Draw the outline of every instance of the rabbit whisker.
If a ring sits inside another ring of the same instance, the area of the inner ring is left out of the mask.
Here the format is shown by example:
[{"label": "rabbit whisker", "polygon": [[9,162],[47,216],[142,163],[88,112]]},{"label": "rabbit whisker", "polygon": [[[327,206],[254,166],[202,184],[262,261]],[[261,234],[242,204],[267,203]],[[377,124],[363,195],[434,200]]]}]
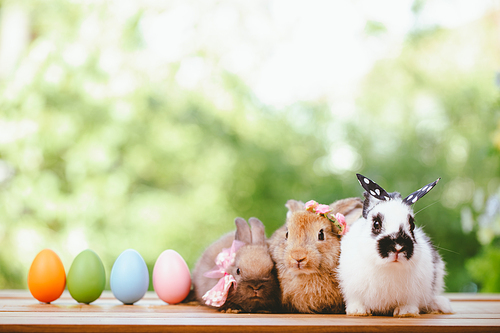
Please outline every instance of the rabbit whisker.
[{"label": "rabbit whisker", "polygon": [[439,202],[441,200],[438,200],[426,206],[418,211],[414,214],[415,216],[422,211]]},{"label": "rabbit whisker", "polygon": [[455,254],[460,255],[460,253],[452,250],[437,246],[438,245],[434,245],[434,247],[440,250],[442,250],[450,252]]}]

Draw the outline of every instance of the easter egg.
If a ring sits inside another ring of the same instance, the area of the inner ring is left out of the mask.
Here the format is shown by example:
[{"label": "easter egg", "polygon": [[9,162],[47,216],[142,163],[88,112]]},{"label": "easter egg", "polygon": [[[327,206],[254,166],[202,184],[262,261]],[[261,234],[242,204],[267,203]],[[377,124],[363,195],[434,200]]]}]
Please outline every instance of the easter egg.
[{"label": "easter egg", "polygon": [[28,275],[28,287],[33,297],[41,302],[49,303],[59,298],[63,292],[66,284],[66,276],[63,264],[58,255],[53,251],[49,249],[45,249],[37,254],[30,267]]},{"label": "easter egg", "polygon": [[132,304],[140,300],[145,294],[149,286],[149,272],[146,263],[138,252],[132,249],[128,249],[123,252],[116,260],[112,268],[110,279],[110,284],[113,295],[119,300],[125,304]]},{"label": "easter egg", "polygon": [[71,295],[77,302],[89,304],[99,298],[104,289],[106,280],[104,267],[102,262],[98,255],[94,251],[87,249],[78,254],[71,266],[67,278],[67,287]]},{"label": "easter egg", "polygon": [[158,297],[167,303],[172,304],[180,303],[186,298],[190,291],[191,283],[191,279],[189,269],[186,263],[180,254],[173,250],[166,250],[160,254],[155,264],[153,272],[153,285]]}]

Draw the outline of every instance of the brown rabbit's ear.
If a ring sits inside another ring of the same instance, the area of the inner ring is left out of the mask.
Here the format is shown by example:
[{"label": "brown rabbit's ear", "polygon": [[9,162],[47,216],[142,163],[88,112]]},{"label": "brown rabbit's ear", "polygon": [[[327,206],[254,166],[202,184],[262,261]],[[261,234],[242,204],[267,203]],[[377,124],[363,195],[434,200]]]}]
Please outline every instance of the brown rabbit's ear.
[{"label": "brown rabbit's ear", "polygon": [[265,245],[265,227],[262,222],[258,219],[254,217],[249,218],[249,223],[251,227],[252,243],[252,244],[261,245]]},{"label": "brown rabbit's ear", "polygon": [[235,219],[236,230],[235,235],[235,240],[238,240],[243,242],[247,244],[251,244],[252,242],[252,237],[250,227],[246,221],[243,218],[239,217]]},{"label": "brown rabbit's ear", "polygon": [[351,225],[354,222],[361,217],[363,210],[363,202],[360,198],[352,197],[353,198],[348,198],[336,201],[329,205],[334,213],[339,213],[344,214],[347,225]]},{"label": "brown rabbit's ear", "polygon": [[285,207],[289,208],[288,209],[287,215],[286,215],[288,219],[294,212],[301,211],[305,210],[305,206],[303,202],[291,199],[286,202]]},{"label": "brown rabbit's ear", "polygon": [[290,201],[289,199],[285,205],[288,209],[289,211],[293,213],[297,211],[304,210],[304,204],[303,202],[291,199]]}]

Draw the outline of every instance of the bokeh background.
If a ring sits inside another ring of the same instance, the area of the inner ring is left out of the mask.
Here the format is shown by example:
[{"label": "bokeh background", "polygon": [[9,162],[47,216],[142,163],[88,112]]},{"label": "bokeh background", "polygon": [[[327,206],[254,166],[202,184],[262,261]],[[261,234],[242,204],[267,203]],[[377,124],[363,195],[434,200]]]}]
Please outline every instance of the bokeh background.
[{"label": "bokeh background", "polygon": [[103,259],[108,276],[115,259],[128,247],[139,251],[151,269],[162,250],[173,249],[181,254],[191,268],[206,246],[234,227],[233,218],[257,216],[264,222],[268,236],[284,222],[287,199],[310,200],[326,203],[363,193],[354,173],[367,175],[389,191],[400,191],[404,196],[441,176],[441,183],[415,206],[417,224],[425,228],[447,263],[447,292],[500,292],[500,1],[437,0],[241,1],[2,0],[0,10],[0,288],[26,288],[27,272],[37,252],[51,247],[62,259],[67,271],[78,253],[90,247]]}]

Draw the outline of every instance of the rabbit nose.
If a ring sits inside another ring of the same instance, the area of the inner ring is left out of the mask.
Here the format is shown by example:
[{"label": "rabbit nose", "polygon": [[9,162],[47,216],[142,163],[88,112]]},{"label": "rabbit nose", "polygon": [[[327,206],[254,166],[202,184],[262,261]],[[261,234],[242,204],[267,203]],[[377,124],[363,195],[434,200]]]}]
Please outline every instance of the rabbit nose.
[{"label": "rabbit nose", "polygon": [[303,261],[307,258],[306,253],[304,250],[294,250],[293,252],[292,250],[291,256],[297,263],[301,263]]},{"label": "rabbit nose", "polygon": [[253,291],[254,296],[258,297],[260,296],[261,288],[262,290],[262,285],[257,285],[259,286],[250,286],[250,287]]}]

